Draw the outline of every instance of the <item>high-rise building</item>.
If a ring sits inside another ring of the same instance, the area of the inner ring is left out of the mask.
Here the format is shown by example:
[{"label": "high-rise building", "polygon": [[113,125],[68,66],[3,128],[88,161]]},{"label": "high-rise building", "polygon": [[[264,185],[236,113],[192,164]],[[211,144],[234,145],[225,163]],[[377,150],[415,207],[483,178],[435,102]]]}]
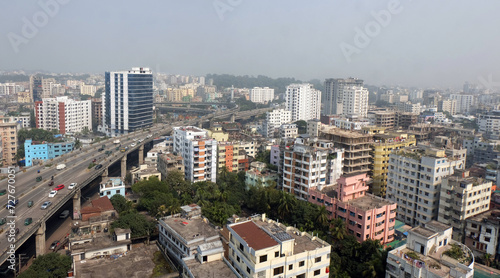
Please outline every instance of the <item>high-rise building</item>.
[{"label": "high-rise building", "polygon": [[479,131],[484,133],[494,138],[500,138],[500,111],[490,111],[489,113],[481,114],[478,115],[478,117],[477,122],[479,127]]},{"label": "high-rise building", "polygon": [[39,101],[41,101],[43,93],[42,84],[42,79],[44,78],[37,76],[30,76],[30,90],[32,98],[34,102]]},{"label": "high-rise building", "polygon": [[84,84],[80,85],[80,94],[83,95],[89,95],[93,98],[97,90],[96,86],[92,85],[87,85]]},{"label": "high-rise building", "polygon": [[264,122],[263,129],[263,135],[266,137],[273,137],[276,129],[280,127],[281,125],[290,123],[292,120],[291,116],[292,112],[287,110],[281,109],[275,109],[266,113],[266,121]]},{"label": "high-rise building", "polygon": [[6,121],[8,122],[0,122],[0,139],[1,137],[0,146],[0,157],[3,167],[16,165],[16,161],[15,157],[17,152],[17,127],[16,129],[17,124],[16,122],[12,122]]},{"label": "high-rise building", "polygon": [[263,88],[259,87],[254,87],[254,88],[250,90],[250,101],[257,103],[264,103],[272,101],[274,98],[274,89],[273,89],[266,87]]},{"label": "high-rise building", "polygon": [[305,83],[303,84],[292,84],[287,87],[285,95],[286,106],[286,110],[287,110],[292,112],[292,122],[301,120],[305,121],[313,119],[320,119],[321,97],[321,91],[314,89],[312,84]]},{"label": "high-rise building", "polygon": [[236,172],[245,171],[249,169],[249,160],[248,155],[241,143],[239,142],[222,141],[218,143],[217,151],[218,153],[218,172],[223,168],[221,167],[226,167],[227,171],[232,172]]},{"label": "high-rise building", "polygon": [[417,147],[409,147],[389,155],[389,165],[386,198],[397,203],[398,207],[397,219],[411,226],[417,226],[432,220],[437,220],[438,214],[440,193],[442,178],[453,174],[455,169],[465,169],[466,150],[448,149],[444,150],[424,145],[420,145]]},{"label": "high-rise building", "polygon": [[342,114],[346,116],[352,116],[356,115],[360,118],[366,118],[368,111],[368,98],[369,94],[368,90],[360,86],[347,86],[349,87],[344,87],[342,101],[343,112]]},{"label": "high-rise building", "polygon": [[474,95],[462,94],[450,94],[450,99],[452,100],[456,100],[457,102],[457,113],[467,114],[468,113],[472,112],[472,109],[475,103],[475,100]]},{"label": "high-rise building", "polygon": [[127,134],[136,130],[145,128],[151,126],[153,122],[153,76],[152,71],[148,68],[132,68],[132,70],[116,72],[105,72],[105,92],[102,96],[104,118],[102,125],[102,129],[108,136],[116,136],[120,134]]},{"label": "high-rise building", "polygon": [[357,86],[358,87],[363,86],[363,80],[352,78],[346,79],[326,79],[324,85],[325,83],[325,92],[322,99],[323,106],[323,115],[339,115],[343,114],[343,94],[345,87]]},{"label": "high-rise building", "polygon": [[473,216],[489,210],[490,199],[492,191],[492,182],[476,177],[471,177],[468,170],[455,170],[454,174],[448,177],[442,179],[439,207],[438,216],[438,221],[453,227],[453,239],[460,242],[464,242],[465,236],[466,219]]},{"label": "high-rise building", "polygon": [[90,100],[82,101],[77,101],[64,96],[65,97],[49,98],[45,98],[40,101],[35,102],[35,109],[36,127],[41,129],[50,130],[59,130],[60,134],[81,132],[86,127],[90,132],[92,129],[92,117],[91,102]]},{"label": "high-rise building", "polygon": [[93,98],[91,99],[92,111],[92,121],[93,125],[99,124],[102,123],[103,117],[103,112],[102,114],[103,109],[102,104],[102,99],[100,98]]},{"label": "high-rise building", "polygon": [[439,102],[438,109],[438,111],[451,113],[449,114],[451,115],[455,115],[457,112],[457,100],[453,99],[447,99]]},{"label": "high-rise building", "polygon": [[216,182],[217,168],[217,141],[208,137],[207,131],[193,126],[188,126],[184,127],[173,127],[174,152],[182,156],[184,163],[184,171],[186,180],[193,182],[204,181],[209,181]]}]

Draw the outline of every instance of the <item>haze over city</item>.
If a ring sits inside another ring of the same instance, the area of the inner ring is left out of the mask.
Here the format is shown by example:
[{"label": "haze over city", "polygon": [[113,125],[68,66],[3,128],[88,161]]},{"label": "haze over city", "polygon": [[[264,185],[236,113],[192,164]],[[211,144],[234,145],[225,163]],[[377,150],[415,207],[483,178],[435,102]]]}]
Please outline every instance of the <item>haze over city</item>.
[{"label": "haze over city", "polygon": [[[498,1],[423,1],[336,1],[322,2],[296,1],[231,1],[227,0],[205,1],[127,1],[113,2],[91,1],[59,1],[57,9],[46,11],[36,0],[26,1],[5,1],[1,3],[2,17],[0,47],[0,70],[40,70],[52,72],[78,72],[101,73],[114,69],[127,69],[133,66],[148,66],[155,72],[201,75],[209,73],[226,73],[238,75],[267,75],[273,77],[293,77],[303,80],[353,76],[364,79],[367,84],[380,85],[395,85],[460,89],[465,81],[480,83],[480,79],[499,81],[500,39],[496,34],[500,19],[497,15],[500,5]],[[31,24],[35,28],[24,27]]]}]

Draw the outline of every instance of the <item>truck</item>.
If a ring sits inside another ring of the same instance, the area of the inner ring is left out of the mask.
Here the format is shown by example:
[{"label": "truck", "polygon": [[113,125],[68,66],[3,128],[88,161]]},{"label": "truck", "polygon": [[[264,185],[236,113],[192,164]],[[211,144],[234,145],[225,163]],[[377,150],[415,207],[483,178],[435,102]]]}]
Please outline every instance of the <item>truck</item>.
[{"label": "truck", "polygon": [[66,168],[66,165],[64,164],[58,164],[56,167],[57,170],[62,170]]},{"label": "truck", "polygon": [[119,139],[115,139],[113,142],[113,144],[120,144],[120,140]]}]

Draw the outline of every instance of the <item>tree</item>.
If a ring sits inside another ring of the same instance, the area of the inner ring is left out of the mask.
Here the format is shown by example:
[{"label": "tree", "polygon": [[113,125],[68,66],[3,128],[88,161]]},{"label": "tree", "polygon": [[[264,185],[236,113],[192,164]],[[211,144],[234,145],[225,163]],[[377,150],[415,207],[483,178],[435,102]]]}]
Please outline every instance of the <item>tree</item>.
[{"label": "tree", "polygon": [[490,266],[492,259],[491,254],[487,253],[485,255],[484,253],[483,259],[486,266],[490,267]]},{"label": "tree", "polygon": [[75,142],[74,148],[77,149],[79,149],[82,145],[81,141],[78,139],[76,139]]},{"label": "tree", "polygon": [[336,218],[332,220],[332,226],[330,230],[332,236],[335,241],[340,241],[344,239],[346,237],[347,233],[345,223],[342,219],[338,218]]},{"label": "tree", "polygon": [[34,260],[32,265],[25,271],[18,276],[20,278],[30,278],[34,277],[43,278],[62,278],[67,277],[67,273],[71,268],[72,261],[71,257],[62,255],[58,253],[51,253],[39,256]]},{"label": "tree", "polygon": [[116,228],[131,229],[132,234],[131,235],[132,238],[147,236],[154,230],[155,226],[153,222],[147,220],[145,216],[136,212],[132,212],[134,213],[129,213],[124,215],[120,215],[118,219],[111,224],[111,226],[114,230]]},{"label": "tree", "polygon": [[123,196],[119,194],[114,194],[110,199],[111,202],[116,211],[121,215],[122,213],[130,211],[132,209],[132,205],[130,201],[129,201]]},{"label": "tree", "polygon": [[317,213],[316,222],[322,226],[323,227],[328,227],[329,221],[328,216],[328,212],[325,206],[317,206]]},{"label": "tree", "polygon": [[258,152],[255,158],[256,161],[262,162],[267,164],[270,163],[270,151],[268,150],[262,152]]},{"label": "tree", "polygon": [[280,192],[280,196],[278,210],[278,214],[283,221],[287,215],[289,215],[292,210],[294,205],[295,205],[296,201],[295,197],[288,193],[281,191]]},{"label": "tree", "polygon": [[304,134],[307,133],[307,122],[302,120],[300,120],[293,123],[296,124],[298,129],[298,133],[300,134]]}]

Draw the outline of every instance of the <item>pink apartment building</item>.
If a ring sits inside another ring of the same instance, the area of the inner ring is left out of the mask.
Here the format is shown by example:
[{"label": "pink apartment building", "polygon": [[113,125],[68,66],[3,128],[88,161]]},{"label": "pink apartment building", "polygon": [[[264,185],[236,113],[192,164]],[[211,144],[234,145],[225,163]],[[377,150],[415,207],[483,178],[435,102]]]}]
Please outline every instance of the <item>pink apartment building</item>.
[{"label": "pink apartment building", "polygon": [[385,244],[394,240],[394,230],[396,214],[396,203],[387,200],[371,194],[367,193],[368,187],[366,183],[369,179],[365,173],[361,174],[350,174],[342,175],[338,180],[336,185],[323,187],[320,191],[317,187],[309,189],[309,202],[319,205],[325,205],[330,215],[330,219],[338,217],[345,221],[348,233],[352,235],[360,242],[367,239],[380,240],[381,244]]}]

